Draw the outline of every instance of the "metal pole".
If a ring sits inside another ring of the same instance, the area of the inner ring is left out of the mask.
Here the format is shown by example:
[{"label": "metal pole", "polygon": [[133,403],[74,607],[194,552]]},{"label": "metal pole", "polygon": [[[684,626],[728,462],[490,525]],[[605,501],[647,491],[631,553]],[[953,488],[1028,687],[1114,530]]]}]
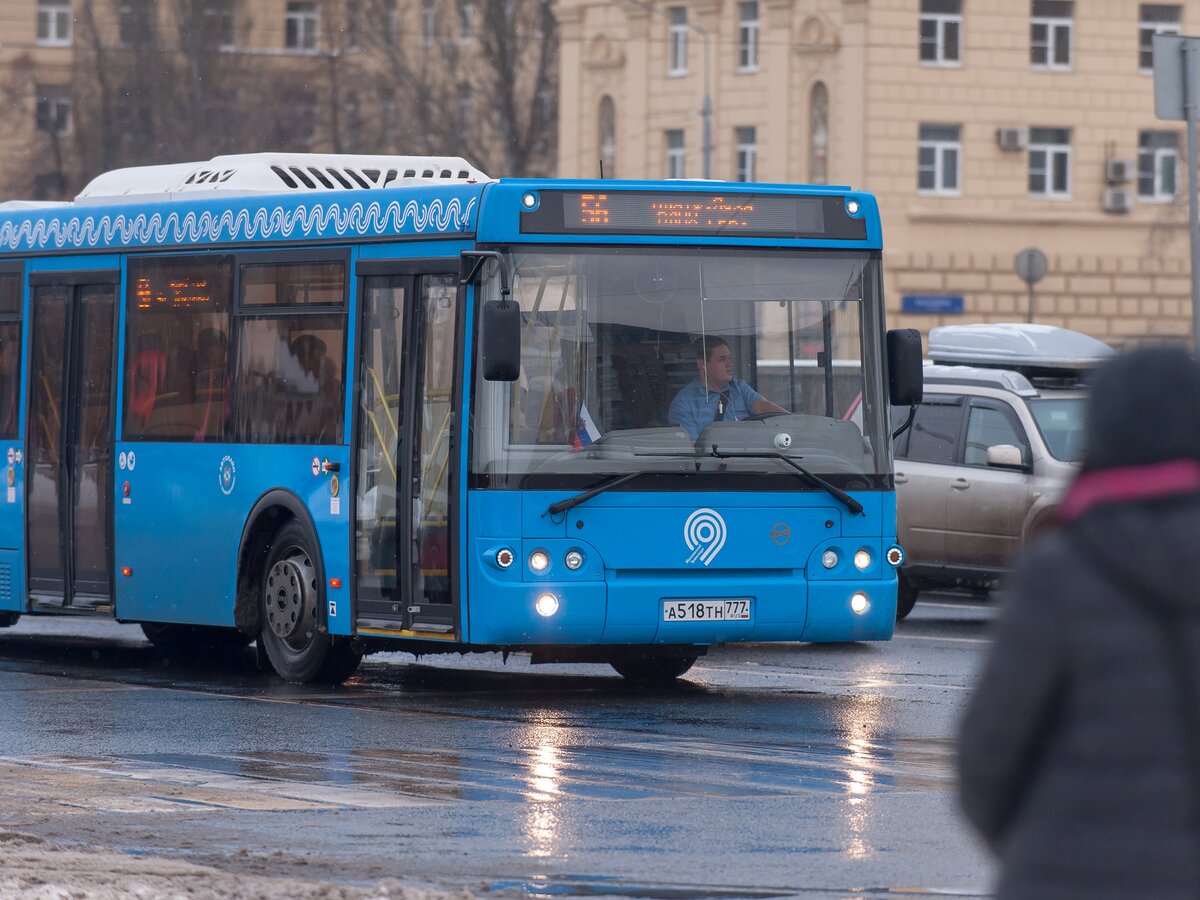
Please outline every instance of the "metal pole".
[{"label": "metal pole", "polygon": [[712,179],[712,103],[710,91],[709,50],[709,35],[707,31],[696,29],[703,36],[704,50],[704,93],[701,112],[702,128],[703,179]]},{"label": "metal pole", "polygon": [[1033,282],[1029,282],[1028,287],[1028,311],[1027,322],[1032,324],[1034,320],[1034,289]]},{"label": "metal pole", "polygon": [[1197,153],[1196,128],[1198,107],[1200,102],[1200,60],[1197,56],[1196,41],[1184,41],[1185,68],[1184,89],[1188,144],[1189,229],[1191,254],[1192,324],[1194,348],[1200,353],[1200,226],[1198,214]]}]

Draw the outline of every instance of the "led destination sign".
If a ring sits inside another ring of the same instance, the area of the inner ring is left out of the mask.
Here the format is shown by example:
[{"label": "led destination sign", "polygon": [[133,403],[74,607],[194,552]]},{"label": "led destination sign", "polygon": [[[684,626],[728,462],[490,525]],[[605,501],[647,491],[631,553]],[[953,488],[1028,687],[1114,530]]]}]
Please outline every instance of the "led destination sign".
[{"label": "led destination sign", "polygon": [[706,236],[727,236],[864,239],[866,235],[865,221],[847,216],[841,196],[792,196],[776,194],[731,194],[674,192],[606,191],[542,191],[538,208],[522,214],[520,230],[524,233],[561,234],[694,234]]}]

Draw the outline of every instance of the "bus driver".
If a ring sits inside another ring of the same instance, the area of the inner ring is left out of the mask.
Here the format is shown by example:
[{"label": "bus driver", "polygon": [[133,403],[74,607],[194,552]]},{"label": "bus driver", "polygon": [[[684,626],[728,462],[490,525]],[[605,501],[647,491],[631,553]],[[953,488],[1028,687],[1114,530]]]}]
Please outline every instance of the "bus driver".
[{"label": "bus driver", "polygon": [[787,410],[762,396],[743,380],[734,378],[733,358],[727,342],[719,337],[696,341],[696,354],[697,378],[679,391],[670,404],[668,421],[684,428],[695,441],[705,426],[714,421],[740,421],[752,415],[773,412],[786,413]]}]

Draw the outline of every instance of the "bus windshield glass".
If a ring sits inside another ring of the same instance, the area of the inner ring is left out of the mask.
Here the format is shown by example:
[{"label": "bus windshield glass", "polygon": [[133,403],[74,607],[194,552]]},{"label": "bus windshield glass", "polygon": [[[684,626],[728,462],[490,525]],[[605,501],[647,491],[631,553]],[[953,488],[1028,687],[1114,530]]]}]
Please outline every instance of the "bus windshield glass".
[{"label": "bus windshield glass", "polygon": [[[489,382],[476,375],[471,443],[474,483],[492,487],[586,488],[606,476],[640,472],[653,478],[635,483],[637,489],[741,488],[810,489],[782,455],[842,488],[882,487],[889,463],[881,359],[868,349],[882,345],[878,258],[867,253],[729,248],[678,249],[610,247],[569,248],[513,247],[505,253],[513,297],[522,310],[520,374],[516,382]],[[490,265],[478,292],[483,300],[501,296],[496,266]]]}]

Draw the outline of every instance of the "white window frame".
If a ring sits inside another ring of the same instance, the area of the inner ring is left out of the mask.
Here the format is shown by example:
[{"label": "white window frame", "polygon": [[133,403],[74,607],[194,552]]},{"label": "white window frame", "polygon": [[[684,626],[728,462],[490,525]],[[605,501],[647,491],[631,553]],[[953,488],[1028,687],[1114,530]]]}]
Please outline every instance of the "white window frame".
[{"label": "white window frame", "polygon": [[70,46],[72,41],[72,20],[70,0],[38,0],[37,9],[37,45],[42,46],[56,46],[61,47]]},{"label": "white window frame", "polygon": [[[759,64],[760,11],[759,0],[739,0],[738,7],[739,22],[738,27],[738,73],[753,73],[758,71]],[[753,12],[753,18],[747,16],[748,10]]]},{"label": "white window frame", "polygon": [[[1031,16],[1030,46],[1031,50],[1031,68],[1040,71],[1072,71],[1075,46],[1073,32],[1073,17],[1045,16]],[[1042,63],[1034,62],[1032,58],[1033,46],[1032,28],[1039,25],[1045,26],[1047,31],[1046,47],[1046,61]],[[1068,44],[1068,58],[1066,63],[1055,62],[1056,48],[1064,33]]]},{"label": "white window frame", "polygon": [[[218,50],[225,52],[236,50],[237,35],[236,22],[236,12],[233,0],[205,0],[202,9],[202,15],[212,33],[218,33],[222,39],[218,44]],[[228,41],[224,40],[228,36]]]},{"label": "white window frame", "polygon": [[285,47],[290,53],[309,54],[318,52],[320,47],[320,10],[318,4],[309,0],[288,0],[285,16]]},{"label": "white window frame", "polygon": [[667,10],[669,20],[668,39],[668,75],[674,77],[685,76],[688,72],[688,39],[689,25],[687,19],[687,6],[671,6]]},{"label": "white window frame", "polygon": [[[1139,21],[1138,71],[1142,74],[1153,74],[1152,55],[1153,35],[1158,34],[1178,35],[1182,33],[1182,6],[1175,4],[1140,4],[1138,8],[1149,5],[1172,6],[1179,11],[1179,18],[1174,22],[1143,20]],[[1142,61],[1143,54],[1150,54],[1151,64],[1147,67]]]},{"label": "white window frame", "polygon": [[[740,127],[735,130],[735,181],[742,182],[752,182],[756,180],[757,158],[757,129],[752,127]],[[753,140],[744,140],[748,132]]]},{"label": "white window frame", "polygon": [[[669,179],[682,179],[686,177],[686,137],[683,129],[670,129],[665,132],[666,156],[666,164],[665,177]],[[678,144],[673,142],[678,137]]]},{"label": "white window frame", "polygon": [[[1033,129],[1031,129],[1031,137],[1028,149],[1029,166],[1027,176],[1031,178],[1034,172],[1034,153],[1045,154],[1041,170],[1045,179],[1045,190],[1039,193],[1029,188],[1029,196],[1034,199],[1068,200],[1071,196],[1071,146],[1069,142],[1067,144],[1034,142],[1032,138]],[[1056,158],[1065,158],[1066,184],[1062,189],[1054,188],[1053,179]]]},{"label": "white window frame", "polygon": [[[957,140],[936,139],[918,137],[918,194],[930,196],[961,196],[962,172],[962,149],[961,126],[953,126],[959,128],[959,136]],[[934,184],[933,188],[922,188],[920,182],[920,172],[929,170],[929,166],[922,166],[920,159],[922,150],[932,150],[934,155],[933,168]],[[953,152],[954,187],[946,187],[947,156]]]},{"label": "white window frame", "polygon": [[[1139,147],[1137,163],[1137,179],[1138,199],[1145,202],[1168,203],[1176,201],[1179,195],[1179,149],[1177,144],[1175,147]],[[1142,168],[1143,159],[1149,159],[1153,175],[1153,192],[1148,194],[1141,191]],[[1168,192],[1162,188],[1162,180],[1163,163],[1169,159],[1173,172],[1172,179],[1174,183],[1172,190]]]},{"label": "white window frame", "polygon": [[[949,13],[943,13],[921,12],[919,18],[921,25],[928,21],[934,22],[936,30],[935,47],[935,57],[931,59],[920,58],[920,50],[921,42],[919,29],[919,63],[924,66],[933,67],[950,67],[957,68],[961,67],[962,47],[963,19],[960,6],[960,12],[955,14]],[[951,25],[955,26],[958,32],[957,47],[958,56],[952,59],[946,57],[946,30]]]}]

